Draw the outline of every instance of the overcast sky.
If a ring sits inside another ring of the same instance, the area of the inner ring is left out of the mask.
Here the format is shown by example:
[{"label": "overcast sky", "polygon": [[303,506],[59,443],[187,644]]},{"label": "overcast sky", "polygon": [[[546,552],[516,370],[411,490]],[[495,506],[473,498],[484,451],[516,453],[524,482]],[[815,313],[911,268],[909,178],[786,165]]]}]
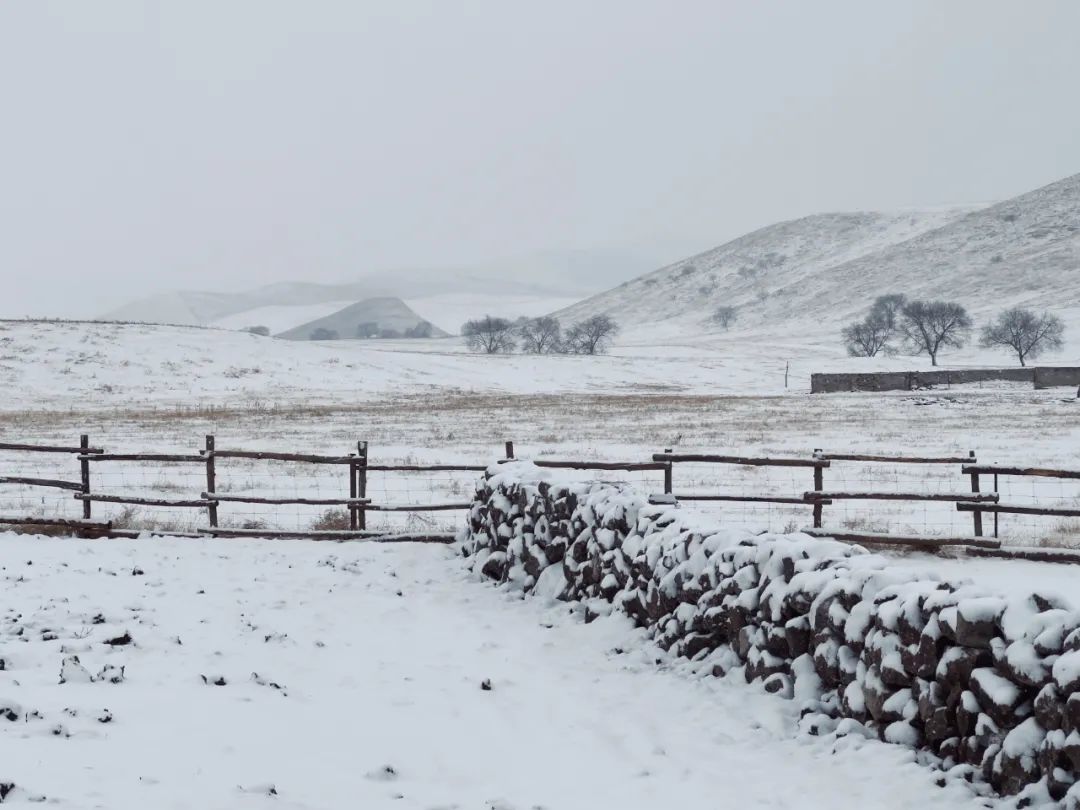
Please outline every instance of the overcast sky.
[{"label": "overcast sky", "polygon": [[1001,199],[1079,171],[1080,1],[768,2],[589,0],[409,2],[405,0],[132,0],[4,0],[0,9],[0,314],[92,315],[137,296],[172,289],[237,289],[280,280],[344,281],[376,269],[460,264],[549,249],[604,250],[673,261],[777,220],[828,210],[893,209]]}]

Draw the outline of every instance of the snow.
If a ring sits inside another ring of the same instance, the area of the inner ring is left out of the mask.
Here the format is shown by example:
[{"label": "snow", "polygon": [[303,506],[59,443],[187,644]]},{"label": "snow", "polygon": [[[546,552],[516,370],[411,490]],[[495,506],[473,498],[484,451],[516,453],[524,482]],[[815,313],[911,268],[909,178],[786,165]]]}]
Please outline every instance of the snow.
[{"label": "snow", "polygon": [[[1,548],[5,593],[0,701],[33,716],[18,723],[0,723],[0,780],[17,783],[13,801],[43,796],[60,807],[97,808],[490,808],[758,808],[953,808],[981,806],[961,786],[935,787],[935,773],[915,764],[912,752],[856,737],[799,737],[794,704],[733,679],[694,678],[685,664],[669,660],[617,615],[585,624],[564,605],[541,599],[519,600],[465,578],[460,561],[442,547],[297,542],[160,540],[79,542],[5,535]],[[66,649],[92,669],[125,666],[123,683],[57,683]],[[127,631],[133,643],[114,647],[101,643]]]}]

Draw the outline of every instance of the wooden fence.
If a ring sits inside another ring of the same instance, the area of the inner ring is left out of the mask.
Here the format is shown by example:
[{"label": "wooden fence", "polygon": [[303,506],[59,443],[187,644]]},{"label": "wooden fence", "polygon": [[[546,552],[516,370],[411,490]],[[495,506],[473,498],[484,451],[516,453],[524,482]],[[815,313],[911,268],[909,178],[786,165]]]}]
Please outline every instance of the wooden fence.
[{"label": "wooden fence", "polygon": [[[471,503],[453,500],[406,504],[379,502],[368,495],[372,473],[480,473],[488,467],[484,464],[402,464],[372,463],[367,442],[357,441],[356,451],[341,455],[218,448],[214,435],[207,435],[202,448],[192,453],[113,453],[92,445],[84,434],[77,445],[65,446],[0,443],[0,451],[73,455],[78,467],[77,480],[0,474],[0,483],[70,491],[82,508],[82,518],[34,516],[0,517],[0,525],[58,528],[87,537],[113,536],[136,537],[141,531],[94,519],[94,503],[205,510],[207,525],[192,532],[179,532],[188,536],[406,539],[449,543],[452,536],[446,533],[390,533],[367,526],[370,513],[465,511]],[[1080,479],[1080,471],[980,465],[973,451],[965,456],[928,456],[815,452],[809,457],[761,457],[673,452],[670,448],[646,461],[532,460],[540,467],[585,471],[662,472],[664,492],[651,495],[654,503],[696,502],[770,504],[804,507],[809,511],[807,533],[871,545],[916,547],[930,550],[958,546],[992,553],[1003,546],[998,536],[998,514],[1080,517],[1080,508],[1058,508],[1002,503],[998,490],[999,476]],[[954,503],[957,511],[972,514],[972,534],[946,536],[858,531],[826,526],[829,507],[847,501],[889,501]],[[289,465],[329,465],[347,469],[347,484],[339,495],[328,497],[286,497],[264,492],[231,493],[218,489],[220,465],[232,459],[260,460]],[[205,484],[196,496],[180,498],[135,496],[92,487],[96,471],[114,462],[144,462],[201,466],[205,471]],[[947,492],[867,490],[827,486],[832,465],[838,461],[858,465],[958,465],[958,484],[966,479],[965,488]],[[732,493],[678,491],[678,466],[686,464],[789,468],[807,471],[806,488],[797,491]],[[348,515],[348,528],[295,530],[262,526],[251,528],[222,525],[221,517],[235,504],[340,506]],[[993,536],[985,536],[983,516],[994,515]],[[1063,556],[1058,552],[1029,552],[1033,559]],[[515,458],[513,441],[505,443],[505,460]],[[987,476],[993,476],[993,490],[982,487]]]},{"label": "wooden fence", "polygon": [[[137,537],[146,530],[117,526],[110,520],[94,519],[94,504],[115,504],[139,507],[205,510],[207,525],[192,532],[168,531],[168,535],[234,537],[298,537],[320,539],[367,539],[452,542],[452,533],[393,533],[368,529],[368,513],[465,511],[472,505],[468,500],[402,504],[375,501],[367,495],[372,473],[482,473],[488,464],[409,464],[371,463],[367,441],[358,441],[355,453],[340,455],[218,448],[215,435],[206,435],[203,448],[193,453],[111,452],[90,445],[87,434],[82,436],[78,446],[70,446],[0,443],[0,450],[27,453],[64,453],[73,455],[78,464],[79,481],[20,476],[0,476],[0,483],[68,490],[82,505],[82,519],[34,516],[0,517],[0,525],[64,529],[83,537]],[[219,491],[217,484],[221,464],[233,458],[319,466],[324,465],[347,468],[347,490],[336,497],[282,497],[265,493],[236,494]],[[96,471],[116,462],[146,462],[167,465],[196,465],[205,469],[205,485],[196,497],[152,497],[111,492],[92,485]],[[241,528],[221,525],[222,514],[233,504],[339,506],[348,512],[348,529],[323,530],[311,529],[294,531],[273,527]],[[670,471],[670,466],[656,462],[564,461],[544,459],[535,462],[542,467],[589,471]],[[506,442],[506,460],[514,457],[513,442]]]}]

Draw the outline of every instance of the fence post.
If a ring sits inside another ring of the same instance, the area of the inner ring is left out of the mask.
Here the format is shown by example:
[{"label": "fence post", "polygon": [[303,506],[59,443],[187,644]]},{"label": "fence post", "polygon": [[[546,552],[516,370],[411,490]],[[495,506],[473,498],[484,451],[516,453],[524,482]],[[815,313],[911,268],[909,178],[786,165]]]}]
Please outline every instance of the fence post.
[{"label": "fence post", "polygon": [[[995,511],[993,514],[994,526],[994,537],[995,539],[999,538],[999,513]],[[995,495],[999,495],[999,486],[998,475],[996,472],[993,477],[994,479],[994,491]]]},{"label": "fence post", "polygon": [[[350,462],[349,469],[349,499],[355,499],[358,497],[358,488],[359,462],[355,460]],[[358,509],[356,504],[350,504],[348,508],[349,516],[350,530],[354,531],[358,529]],[[356,458],[357,454],[350,454],[350,457]]]},{"label": "fence post", "polygon": [[515,458],[514,444],[513,441],[505,441],[505,455],[507,460],[511,460]]},{"label": "fence post", "polygon": [[[974,534],[977,538],[983,536],[982,510],[975,509],[972,513],[973,514]],[[971,491],[974,493],[980,493],[980,478],[977,472],[970,473],[971,485]],[[975,460],[975,451],[969,451],[969,458]]]},{"label": "fence post", "polygon": [[[815,499],[813,510],[813,528],[822,528],[823,522],[823,505],[820,498]],[[820,463],[813,467],[814,473],[814,492],[824,492],[823,467]],[[815,459],[819,461],[822,453],[822,448],[815,448],[814,453]]]},{"label": "fence post", "polygon": [[[358,461],[356,467],[357,497],[364,500],[367,496],[368,472],[368,443],[365,441],[358,441]],[[360,504],[357,511],[358,517],[358,529],[362,530],[366,530],[366,505]]]},{"label": "fence post", "polygon": [[[87,457],[89,448],[89,438],[87,433],[80,436],[80,447],[82,451],[80,461],[80,465],[82,494],[86,495],[90,495],[90,463]],[[83,518],[90,521],[92,514],[91,505],[91,501],[87,499],[83,499]]]},{"label": "fence post", "polygon": [[213,497],[216,490],[215,441],[215,436],[208,433],[205,438],[206,473],[206,489],[209,501],[208,512],[210,528],[218,528],[218,506]]},{"label": "fence post", "polygon": [[[671,495],[673,491],[673,463],[667,460],[664,471],[664,493],[667,495]],[[667,454],[672,454],[672,449],[667,447],[664,452]]]}]

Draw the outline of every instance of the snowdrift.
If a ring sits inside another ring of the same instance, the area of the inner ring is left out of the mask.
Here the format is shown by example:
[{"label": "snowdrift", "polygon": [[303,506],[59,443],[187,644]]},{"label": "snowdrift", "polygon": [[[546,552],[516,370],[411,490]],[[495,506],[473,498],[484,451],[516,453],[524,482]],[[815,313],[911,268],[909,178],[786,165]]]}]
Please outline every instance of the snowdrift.
[{"label": "snowdrift", "polygon": [[491,467],[480,482],[461,543],[475,573],[526,592],[585,603],[587,617],[617,610],[630,616],[666,649],[722,674],[741,666],[747,681],[762,681],[766,690],[800,701],[803,728],[812,734],[873,732],[883,740],[924,750],[947,771],[945,778],[987,782],[999,792],[1080,809],[1080,612],[1052,593],[1032,593],[1023,599],[1001,597],[966,583],[945,581],[933,573],[891,566],[888,559],[848,545],[801,535],[755,535],[739,530],[719,530],[668,506],[653,506],[625,484],[567,482],[527,462],[510,462]]}]

